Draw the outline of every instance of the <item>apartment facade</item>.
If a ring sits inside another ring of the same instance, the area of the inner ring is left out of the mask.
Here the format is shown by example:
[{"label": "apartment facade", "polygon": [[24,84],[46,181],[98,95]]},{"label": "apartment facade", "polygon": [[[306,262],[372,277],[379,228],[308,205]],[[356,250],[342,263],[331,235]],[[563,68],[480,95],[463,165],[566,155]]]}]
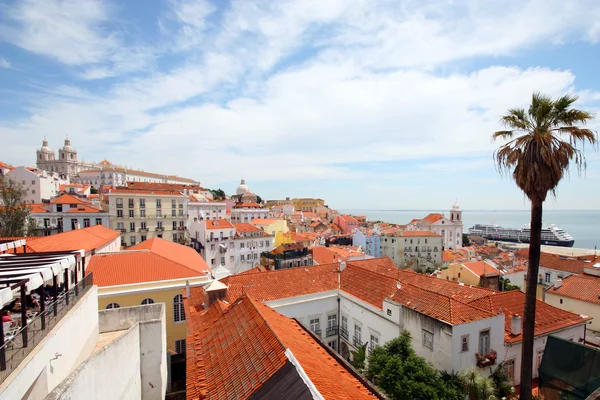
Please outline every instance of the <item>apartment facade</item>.
[{"label": "apartment facade", "polygon": [[189,241],[188,229],[186,225],[188,218],[188,206],[189,198],[177,191],[153,191],[122,189],[113,189],[107,194],[111,228],[121,232],[123,246],[133,246],[148,239],[156,237],[183,244]]},{"label": "apartment facade", "polygon": [[36,222],[42,236],[47,236],[59,233],[92,226],[101,225],[109,227],[109,214],[101,209],[95,207],[79,198],[69,194],[65,194],[53,200],[48,204],[34,204],[31,209],[30,215]]},{"label": "apartment facade", "polygon": [[232,223],[249,223],[256,219],[266,219],[269,213],[269,209],[263,207],[257,203],[237,203],[232,207],[230,217]]},{"label": "apartment facade", "polygon": [[61,175],[55,172],[50,172],[43,170],[19,166],[8,172],[6,176],[21,185],[25,191],[25,196],[24,201],[29,204],[35,204],[49,201],[60,193],[59,190],[61,185],[68,184],[69,180],[65,175]]},{"label": "apartment facade", "polygon": [[441,265],[442,259],[442,236],[431,231],[427,231],[387,229],[382,231],[381,236],[381,256],[390,258],[399,268],[409,266],[414,269],[430,266]]},{"label": "apartment facade", "polygon": [[320,208],[324,207],[324,200],[316,198],[295,198],[290,201],[294,207],[295,211],[317,212]]},{"label": "apartment facade", "polygon": [[353,235],[353,246],[361,246],[366,255],[371,256],[377,258],[381,257],[381,235],[371,229],[363,228],[355,231]]},{"label": "apartment facade", "polygon": [[202,199],[198,196],[190,195],[189,198],[188,208],[189,214],[187,225],[189,228],[194,221],[222,219],[227,218],[227,210],[226,203],[222,201],[213,201],[206,198]]}]

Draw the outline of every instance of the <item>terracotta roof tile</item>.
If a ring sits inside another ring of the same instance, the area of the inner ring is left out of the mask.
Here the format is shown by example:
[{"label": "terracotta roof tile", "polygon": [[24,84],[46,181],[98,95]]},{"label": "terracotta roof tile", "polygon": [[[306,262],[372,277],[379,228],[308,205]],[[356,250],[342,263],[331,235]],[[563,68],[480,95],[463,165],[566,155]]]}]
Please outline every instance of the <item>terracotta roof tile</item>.
[{"label": "terracotta roof tile", "polygon": [[87,202],[80,199],[79,198],[69,194],[65,194],[49,202],[52,204],[88,204]]},{"label": "terracotta roof tile", "polygon": [[104,211],[100,209],[83,204],[84,205],[79,205],[75,208],[70,208],[72,209],[67,210],[67,213],[104,213]]},{"label": "terracotta roof tile", "polygon": [[80,250],[81,248],[87,252],[104,246],[119,237],[120,232],[111,229],[100,225],[74,230],[49,236],[39,237],[34,240],[27,239],[27,244],[28,250],[35,252]]},{"label": "terracotta roof tile", "polygon": [[341,274],[341,289],[359,299],[364,301],[381,310],[383,305],[383,300],[393,295],[397,289],[397,279],[370,271],[366,269],[354,266],[352,263],[348,263],[346,267]]},{"label": "terracotta roof tile", "polygon": [[237,233],[241,233],[258,232],[262,232],[262,230],[251,223],[236,223],[232,224],[235,228]]},{"label": "terracotta roof tile", "polygon": [[154,237],[129,248],[129,250],[139,250],[146,249],[165,258],[199,272],[203,273],[207,271],[211,272],[211,268],[207,264],[200,254],[190,247],[175,243],[170,241]]},{"label": "terracotta roof tile", "polygon": [[44,209],[44,204],[31,204],[29,205],[30,209],[30,212],[33,213],[45,213],[49,212],[45,207]]},{"label": "terracotta roof tile", "polygon": [[[522,341],[522,334],[516,335],[511,335],[511,321],[513,314],[524,316],[525,294],[519,290],[512,290],[514,291],[495,293],[490,295],[473,301],[468,304],[488,311],[492,313],[499,314],[500,308],[505,316],[505,342],[512,343]],[[534,332],[535,336],[546,334],[569,327],[585,323],[587,321],[591,320],[591,318],[584,318],[579,315],[554,307],[537,299],[535,326]]]},{"label": "terracotta roof tile", "polygon": [[228,229],[232,229],[235,227],[228,220],[224,219],[214,219],[212,220],[208,220],[204,221],[206,224],[206,228],[207,230]]},{"label": "terracotta roof tile", "polygon": [[[584,274],[584,268],[588,267],[597,262],[600,262],[600,256],[594,256],[592,255],[575,257],[571,257],[542,252],[540,255],[540,266],[546,268],[577,274]],[[528,257],[528,249],[522,249],[517,252],[517,255],[525,259]]]},{"label": "terracotta roof tile", "polygon": [[559,288],[551,287],[547,289],[547,293],[551,294],[575,299],[596,304],[600,304],[600,277],[589,275],[571,275],[562,279],[562,286]]},{"label": "terracotta roof tile", "polygon": [[256,225],[270,225],[277,222],[277,221],[281,221],[279,219],[269,218],[256,218],[251,221],[251,224]]},{"label": "terracotta roof tile", "polygon": [[463,266],[471,271],[475,274],[479,276],[495,276],[500,275],[500,271],[488,263],[484,261],[478,261],[474,262],[468,262],[462,263]]},{"label": "terracotta roof tile", "polygon": [[444,215],[440,213],[430,213],[425,217],[421,220],[427,221],[429,224],[433,224],[444,217]]}]

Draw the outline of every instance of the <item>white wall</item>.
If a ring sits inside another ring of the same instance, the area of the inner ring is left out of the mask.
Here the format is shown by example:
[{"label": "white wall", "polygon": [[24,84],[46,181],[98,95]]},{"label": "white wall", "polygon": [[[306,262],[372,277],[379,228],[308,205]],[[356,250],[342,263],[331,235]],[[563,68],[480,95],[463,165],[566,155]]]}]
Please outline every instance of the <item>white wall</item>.
[{"label": "white wall", "polygon": [[[520,371],[522,342],[511,345],[506,344],[503,360],[515,359],[515,368],[514,372],[515,380],[514,384],[517,385],[520,383]],[[582,324],[582,326],[573,327],[553,334],[552,335],[565,339],[572,340],[578,344],[580,338],[583,339],[585,328]],[[538,337],[534,341],[534,357],[532,361],[533,369],[533,378],[538,378],[538,373],[537,356],[539,351],[543,351],[545,348],[547,339],[547,335]],[[498,353],[499,360],[501,355],[499,351]]]},{"label": "white wall", "polygon": [[600,305],[593,303],[562,296],[558,293],[554,293],[552,288],[545,292],[545,297],[544,301],[549,304],[558,308],[571,312],[592,317],[593,318],[590,325],[588,325],[588,329],[598,332],[600,331]]},{"label": "white wall", "polygon": [[509,279],[511,284],[519,286],[521,290],[525,291],[525,271],[518,271],[510,273],[502,275],[506,278]]},{"label": "white wall", "polygon": [[54,328],[35,348],[0,386],[0,400],[26,399],[31,400],[42,399],[62,381],[84,360],[91,354],[98,339],[97,287],[93,286],[63,318]]},{"label": "white wall", "polygon": [[[497,353],[497,364],[501,363],[504,359],[504,333],[505,315],[499,315],[491,318],[476,321],[466,324],[457,325],[452,328],[452,365],[449,370],[459,371],[476,366],[476,359],[475,354],[479,352],[479,332],[486,329],[490,329],[490,350],[495,350]],[[462,336],[469,335],[469,348],[467,352],[462,352]],[[478,370],[486,376],[489,372],[489,368]]]}]

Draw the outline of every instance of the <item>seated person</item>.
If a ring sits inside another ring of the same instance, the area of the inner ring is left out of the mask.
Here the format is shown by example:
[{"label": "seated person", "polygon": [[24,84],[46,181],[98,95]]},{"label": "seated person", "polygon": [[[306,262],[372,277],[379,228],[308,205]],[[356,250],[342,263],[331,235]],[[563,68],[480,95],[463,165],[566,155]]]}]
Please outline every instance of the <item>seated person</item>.
[{"label": "seated person", "polygon": [[20,312],[21,310],[21,299],[19,298],[17,298],[14,303],[13,305],[11,302],[12,306],[12,311],[15,312]]},{"label": "seated person", "polygon": [[10,322],[10,326],[12,327],[16,326],[17,322],[13,319],[9,311],[8,310],[4,310],[2,313],[2,321],[3,323],[8,322]]},{"label": "seated person", "polygon": [[35,310],[39,310],[40,306],[38,301],[30,294],[26,296],[26,304],[27,308],[31,308]]}]

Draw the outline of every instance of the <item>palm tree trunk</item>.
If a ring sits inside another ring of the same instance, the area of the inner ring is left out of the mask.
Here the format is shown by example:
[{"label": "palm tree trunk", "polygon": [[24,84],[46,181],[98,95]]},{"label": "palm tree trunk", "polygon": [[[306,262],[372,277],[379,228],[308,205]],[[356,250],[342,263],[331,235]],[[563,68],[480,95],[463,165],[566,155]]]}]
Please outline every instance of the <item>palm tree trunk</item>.
[{"label": "palm tree trunk", "polygon": [[533,353],[536,301],[537,284],[539,269],[542,222],[542,211],[543,199],[532,200],[531,212],[530,238],[528,268],[526,287],[526,296],[523,320],[521,366],[520,389],[520,400],[532,400]]}]

